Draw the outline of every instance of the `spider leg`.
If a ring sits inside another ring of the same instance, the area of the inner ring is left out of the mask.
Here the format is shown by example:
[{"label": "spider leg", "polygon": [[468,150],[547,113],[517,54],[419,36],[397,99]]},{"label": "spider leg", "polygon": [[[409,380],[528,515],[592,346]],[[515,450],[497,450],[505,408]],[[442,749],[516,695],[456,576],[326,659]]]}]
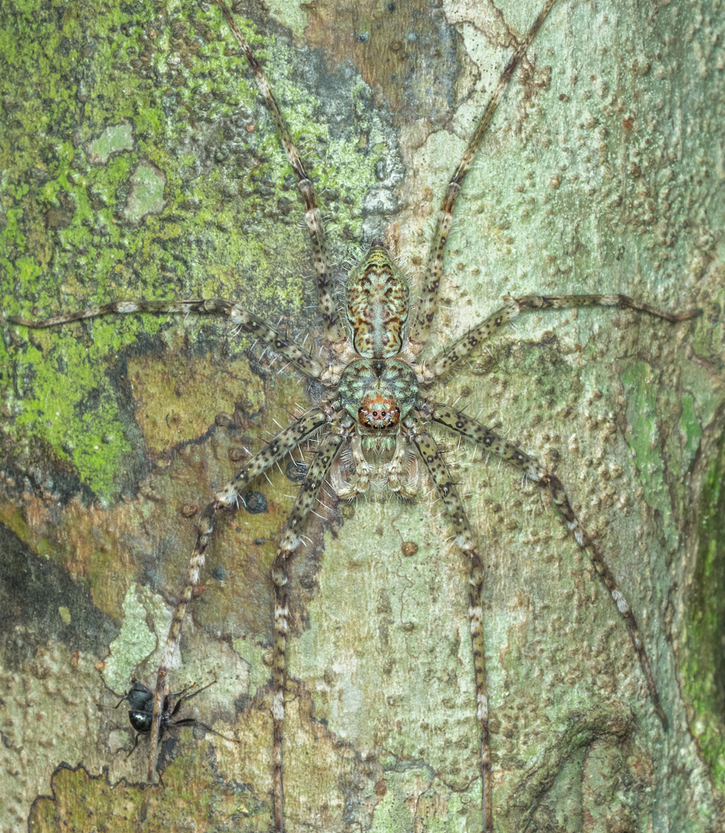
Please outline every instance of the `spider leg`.
[{"label": "spider leg", "polygon": [[403,427],[409,439],[417,449],[432,478],[454,531],[456,544],[470,560],[471,570],[469,581],[469,613],[478,717],[480,724],[480,751],[482,782],[482,805],[484,824],[484,833],[493,833],[491,789],[490,745],[482,604],[483,566],[464,508],[448,468],[432,436],[422,429],[422,424],[412,420]]},{"label": "spider leg", "polygon": [[317,379],[322,375],[323,368],[307,351],[287,338],[260,318],[242,309],[232,302],[222,299],[191,299],[178,301],[128,301],[114,302],[69,314],[38,320],[31,320],[13,316],[6,319],[11,323],[35,329],[42,329],[71,322],[114,314],[135,314],[140,313],[163,314],[174,314],[225,315],[240,329],[254,336],[272,348],[278,354],[296,366],[298,370],[311,377]]},{"label": "spider leg", "polygon": [[154,699],[147,783],[147,793],[142,807],[141,818],[145,818],[150,792],[155,780],[159,740],[164,713],[165,681],[180,639],[183,620],[205,562],[205,554],[213,533],[216,513],[221,509],[235,506],[239,501],[241,492],[249,482],[291,451],[305,439],[327,423],[328,419],[322,409],[313,407],[292,424],[277,434],[268,444],[249,460],[215,496],[203,511],[197,526],[197,538],[195,547],[188,566],[184,588],[174,610],[163,654],[158,668]]},{"label": "spider leg", "polygon": [[628,308],[660,318],[672,323],[676,323],[699,316],[703,310],[695,309],[680,313],[671,313],[621,294],[596,295],[592,294],[551,296],[528,295],[510,301],[479,324],[470,330],[429,361],[422,363],[421,371],[426,384],[448,372],[463,359],[467,357],[480,343],[489,339],[496,334],[502,326],[523,312],[549,309],[576,308],[588,306],[600,306],[614,308]]},{"label": "spider leg", "polygon": [[285,715],[286,652],[289,610],[289,599],[287,563],[301,541],[301,534],[308,517],[317,500],[319,491],[343,443],[348,437],[348,429],[340,427],[322,438],[286,523],[285,529],[277,551],[271,574],[275,589],[273,664],[273,770],[275,831],[283,833],[284,805],[283,772],[283,727]]},{"label": "spider leg", "polygon": [[409,331],[410,349],[414,355],[418,356],[428,339],[435,314],[440,282],[443,272],[443,260],[456,202],[466,175],[488,129],[501,98],[516,68],[524,56],[530,44],[546,18],[555,0],[548,0],[545,4],[528,33],[518,44],[515,52],[504,70],[492,95],[465,150],[462,158],[451,179],[439,209],[435,232],[429,250],[421,296]]},{"label": "spider leg", "polygon": [[340,350],[346,342],[346,332],[333,298],[332,287],[332,272],[329,254],[325,239],[323,222],[312,183],[305,169],[294,141],[267,79],[230,11],[223,0],[216,0],[254,74],[256,83],[274,120],[277,132],[298,181],[298,187],[305,209],[305,221],[311,238],[315,268],[318,300],[323,316],[326,335],[330,342]]},{"label": "spider leg", "polygon": [[661,705],[657,686],[640,632],[633,612],[618,586],[613,574],[596,546],[579,522],[559,478],[547,472],[537,460],[502,438],[493,431],[462,413],[440,403],[427,403],[419,402],[420,410],[427,418],[448,428],[499,455],[504,462],[510,463],[523,472],[526,477],[550,491],[554,504],[580,549],[586,553],[613,600],[627,627],[647,682],[653,707],[666,731],[668,727],[668,720]]}]

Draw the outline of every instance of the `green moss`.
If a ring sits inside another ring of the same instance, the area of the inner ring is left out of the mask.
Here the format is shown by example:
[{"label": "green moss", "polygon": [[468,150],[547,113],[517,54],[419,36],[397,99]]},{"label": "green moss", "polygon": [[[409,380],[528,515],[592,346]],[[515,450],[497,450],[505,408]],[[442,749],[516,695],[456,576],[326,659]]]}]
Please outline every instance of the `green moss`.
[{"label": "green moss", "polygon": [[[244,824],[244,830],[250,833],[267,829],[269,822],[269,808],[242,787],[224,783],[213,772],[208,743],[194,740],[189,729],[183,729],[184,755],[164,772],[164,787],[157,787],[152,796],[147,820],[143,827],[150,832],[186,829],[189,819],[215,819],[200,829],[212,831],[228,829],[227,823]],[[112,829],[118,833],[132,833],[138,829],[143,791],[123,781],[115,785],[110,785],[104,776],[93,777],[81,766],[73,769],[63,764],[52,776],[52,796],[40,797],[33,808],[30,824],[36,833],[66,830],[85,831]]]},{"label": "green moss", "polygon": [[668,546],[673,549],[677,546],[679,534],[673,520],[668,493],[664,477],[664,462],[662,458],[661,439],[657,421],[658,408],[657,403],[657,386],[653,377],[650,366],[642,362],[636,362],[629,367],[620,375],[628,397],[627,418],[629,429],[626,435],[627,442],[634,454],[639,478],[647,503],[660,513]]},{"label": "green moss", "polygon": [[[0,34],[0,45],[13,71],[4,73],[0,85],[24,85],[24,90],[13,89],[13,108],[0,144],[1,166],[13,171],[2,192],[2,294],[6,313],[40,317],[99,304],[118,298],[233,297],[270,315],[294,314],[311,294],[309,277],[291,266],[305,259],[308,245],[296,222],[276,223],[280,199],[294,207],[298,197],[271,121],[242,64],[222,37],[218,9],[173,9],[167,18],[165,5],[147,0],[134,6],[132,17],[118,7],[98,13],[83,3],[66,7],[59,27],[56,8],[48,2],[15,6]],[[112,365],[141,338],[159,334],[167,323],[147,315],[142,322],[117,319],[39,333],[17,328],[15,346],[3,356],[2,386],[7,401],[13,384],[8,368],[13,361],[21,397],[12,399],[18,418],[7,428],[16,443],[28,437],[46,457],[74,470],[80,483],[98,497],[113,502],[128,477],[127,465],[139,436],[122,403],[126,395],[112,377]],[[345,196],[362,193],[374,180],[371,164],[361,166],[358,143],[344,136],[332,140],[313,95],[301,88],[288,45],[281,42],[259,51],[269,62],[278,95],[322,194],[333,190],[341,196],[334,208],[339,223],[359,234],[359,220]],[[20,42],[12,34],[17,24],[28,33]],[[250,24],[244,24],[253,42],[259,40]]]},{"label": "green moss", "polygon": [[721,443],[719,452],[707,470],[698,509],[697,564],[692,587],[686,599],[685,661],[683,665],[687,696],[695,712],[691,727],[710,766],[714,782],[725,797],[725,662],[722,639],[725,632],[725,524],[725,443]]},{"label": "green moss", "polygon": [[682,401],[682,414],[680,422],[680,427],[686,438],[685,444],[683,449],[684,467],[686,469],[695,456],[700,445],[702,435],[702,431],[700,421],[696,413],[694,397],[685,394]]}]

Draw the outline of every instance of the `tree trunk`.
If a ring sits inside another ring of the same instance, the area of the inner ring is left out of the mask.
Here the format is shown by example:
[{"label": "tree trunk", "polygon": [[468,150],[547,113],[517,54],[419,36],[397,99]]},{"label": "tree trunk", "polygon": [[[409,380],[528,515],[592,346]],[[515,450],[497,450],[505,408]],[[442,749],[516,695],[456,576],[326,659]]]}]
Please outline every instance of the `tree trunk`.
[{"label": "tree trunk", "polygon": [[[433,392],[503,434],[561,478],[580,521],[598,545],[638,620],[671,728],[665,733],[656,716],[624,622],[543,491],[476,447],[439,435],[485,557],[484,618],[492,738],[493,802],[496,831],[718,831],[725,825],[725,733],[723,411],[723,10],[716,5],[557,2],[501,104],[458,202],[434,329],[437,350],[499,307],[507,294],[624,293],[670,311],[702,307],[703,317],[676,324],[628,311],[600,308],[527,314]],[[224,321],[146,316],[112,316],[36,332],[5,323],[2,363],[2,703],[0,831],[134,830],[137,824],[148,745],[133,752],[127,705],[113,710],[134,677],[151,686],[195,537],[194,518],[243,461],[319,393]],[[121,299],[230,298],[299,338],[320,333],[309,244],[294,180],[262,101],[214,3],[129,3],[2,3],[4,314],[40,318]],[[427,482],[415,503],[402,503],[381,490],[346,506],[327,489],[291,571],[292,612],[285,759],[287,830],[476,831],[482,828],[478,738],[467,606],[468,567]],[[544,2],[289,4],[237,8],[314,179],[336,265],[359,255],[359,242],[384,235],[418,288],[436,208],[516,38],[525,33]],[[167,731],[146,830],[268,830],[271,825],[271,561],[300,476],[287,462],[253,487],[254,501],[219,520],[199,592],[192,603],[170,684],[217,683],[180,708],[230,739],[188,728]],[[309,463],[312,445],[294,456]]]}]

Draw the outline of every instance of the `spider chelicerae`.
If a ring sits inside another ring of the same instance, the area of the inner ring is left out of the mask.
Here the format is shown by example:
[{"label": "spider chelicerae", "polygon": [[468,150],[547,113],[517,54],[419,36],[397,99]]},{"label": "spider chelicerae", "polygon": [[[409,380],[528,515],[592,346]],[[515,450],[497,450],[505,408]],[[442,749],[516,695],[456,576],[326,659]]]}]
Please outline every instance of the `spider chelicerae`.
[{"label": "spider chelicerae", "polygon": [[[318,297],[324,322],[325,345],[320,359],[237,305],[227,301],[122,302],[38,322],[15,318],[10,321],[28,326],[50,326],[110,313],[192,313],[228,316],[241,330],[257,337],[303,373],[320,383],[326,392],[320,405],[311,409],[285,429],[245,465],[200,516],[198,540],[184,594],[175,613],[164,657],[157,678],[149,781],[154,782],[157,743],[163,718],[166,679],[180,634],[182,619],[197,582],[218,510],[235,506],[250,482],[308,438],[320,437],[320,444],[283,535],[272,575],[276,590],[274,692],[275,817],[278,830],[283,828],[282,759],[285,679],[284,674],[288,601],[287,563],[298,544],[323,480],[332,475],[340,497],[351,499],[367,490],[373,477],[382,476],[390,489],[404,498],[413,498],[419,469],[428,469],[459,545],[472,564],[469,602],[480,729],[484,828],[492,829],[487,702],[480,594],[484,567],[453,480],[427,425],[436,423],[481,445],[548,491],[573,535],[602,578],[628,624],[658,715],[667,723],[633,615],[598,552],[579,525],[558,478],[512,444],[454,408],[434,401],[427,395],[429,384],[455,370],[472,352],[521,311],[594,305],[628,307],[673,321],[685,320],[697,312],[672,315],[619,295],[527,296],[511,301],[445,350],[423,358],[435,314],[448,230],[460,187],[477,151],[504,88],[550,8],[550,1],[519,45],[449,187],[441,207],[418,304],[410,308],[407,283],[379,238],[348,279],[347,321],[339,315],[332,290],[330,268],[314,191],[275,101],[239,30],[222,4],[228,20],[252,66],[298,179],[313,247]],[[334,472],[335,458],[342,458],[342,465]]]}]

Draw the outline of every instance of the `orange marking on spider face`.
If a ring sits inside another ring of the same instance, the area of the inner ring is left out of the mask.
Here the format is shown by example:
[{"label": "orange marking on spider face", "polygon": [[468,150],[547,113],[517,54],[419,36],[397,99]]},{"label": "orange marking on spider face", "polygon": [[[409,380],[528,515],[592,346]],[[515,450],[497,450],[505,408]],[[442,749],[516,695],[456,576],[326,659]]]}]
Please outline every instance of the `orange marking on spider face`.
[{"label": "orange marking on spider face", "polygon": [[358,420],[360,425],[365,428],[383,430],[397,426],[400,419],[400,410],[395,399],[380,393],[363,397],[358,413]]}]

